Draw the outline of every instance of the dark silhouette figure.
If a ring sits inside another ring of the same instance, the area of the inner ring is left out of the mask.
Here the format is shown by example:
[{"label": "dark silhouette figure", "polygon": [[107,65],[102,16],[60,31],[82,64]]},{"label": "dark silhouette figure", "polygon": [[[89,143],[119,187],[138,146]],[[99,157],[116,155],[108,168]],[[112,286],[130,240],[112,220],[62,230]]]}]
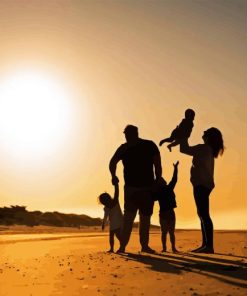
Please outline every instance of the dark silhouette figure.
[{"label": "dark silhouette figure", "polygon": [[181,139],[185,138],[189,138],[192,131],[194,125],[193,122],[195,116],[195,112],[191,109],[187,109],[185,112],[185,117],[181,122],[172,132],[170,136],[170,137],[164,139],[160,141],[159,145],[161,146],[166,142],[170,142],[172,143],[167,146],[171,153],[171,148],[180,144]]},{"label": "dark silhouette figure", "polygon": [[102,223],[102,230],[104,230],[106,222],[109,220],[110,227],[109,228],[109,238],[110,248],[109,252],[114,252],[114,237],[115,235],[120,242],[121,237],[121,233],[123,220],[123,217],[119,202],[119,187],[118,182],[115,182],[114,187],[115,187],[114,198],[110,198],[112,197],[107,193],[102,193],[99,197],[99,202],[105,206],[104,209],[104,217]]},{"label": "dark silhouette figure", "polygon": [[178,170],[178,166],[179,162],[174,164],[174,169],[173,176],[168,185],[163,178],[163,183],[158,184],[155,190],[154,196],[156,201],[158,200],[160,208],[159,214],[159,218],[161,229],[162,234],[161,235],[162,246],[163,246],[162,252],[166,252],[167,250],[166,244],[167,236],[168,231],[169,233],[172,250],[174,253],[178,252],[175,245],[175,231],[176,217],[174,209],[177,207],[176,202],[176,197],[174,191],[177,181]]},{"label": "dark silhouette figure", "polygon": [[224,151],[224,147],[222,135],[218,129],[213,127],[205,131],[202,137],[204,144],[200,144],[195,146],[189,146],[186,138],[180,144],[180,151],[184,153],[193,157],[191,171],[191,182],[193,186],[194,197],[197,209],[197,212],[201,222],[202,240],[202,246],[192,251],[194,252],[201,253],[214,253],[213,238],[213,224],[209,212],[209,198],[210,194],[214,187],[214,158],[217,158],[219,154],[222,155]]},{"label": "dark silhouette figure", "polygon": [[140,243],[142,247],[142,251],[150,253],[154,252],[149,246],[149,237],[150,219],[153,212],[153,208],[152,187],[155,180],[160,180],[162,173],[160,154],[158,148],[154,142],[139,138],[138,133],[138,127],[129,124],[124,131],[126,142],[117,149],[110,162],[109,167],[112,178],[112,183],[115,184],[118,182],[118,178],[116,174],[117,163],[121,160],[124,167],[124,179],[125,183],[124,192],[124,220],[121,244],[120,248],[117,252],[125,252],[125,248],[128,243],[131,233],[134,220],[139,209],[140,220],[139,231],[140,239]]}]

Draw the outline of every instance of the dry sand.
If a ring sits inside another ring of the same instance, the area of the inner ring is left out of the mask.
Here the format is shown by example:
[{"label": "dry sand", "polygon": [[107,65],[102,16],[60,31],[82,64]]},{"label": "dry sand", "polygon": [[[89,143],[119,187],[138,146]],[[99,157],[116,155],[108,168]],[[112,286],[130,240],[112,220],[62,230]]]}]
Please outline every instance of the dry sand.
[{"label": "dry sand", "polygon": [[[121,295],[149,295],[247,295],[247,232],[227,231],[216,232],[215,238],[216,254],[212,255],[188,253],[189,250],[199,245],[200,237],[199,231],[177,231],[177,246],[181,253],[175,254],[168,252],[164,254],[158,253],[154,255],[139,253],[140,248],[137,233],[133,233],[127,249],[128,253],[123,255],[111,254],[105,252],[108,248],[108,233],[79,233],[39,234],[20,234],[12,235],[0,233],[0,295],[43,295]],[[158,251],[161,251],[160,232],[152,232],[150,239],[150,246]]]}]

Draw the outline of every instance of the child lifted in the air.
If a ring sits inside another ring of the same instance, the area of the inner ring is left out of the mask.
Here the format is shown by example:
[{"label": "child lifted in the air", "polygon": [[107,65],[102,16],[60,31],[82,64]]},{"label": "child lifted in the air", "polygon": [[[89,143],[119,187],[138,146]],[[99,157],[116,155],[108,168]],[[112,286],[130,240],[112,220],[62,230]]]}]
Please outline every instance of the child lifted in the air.
[{"label": "child lifted in the air", "polygon": [[194,125],[193,122],[195,116],[195,112],[191,109],[187,109],[185,112],[185,117],[181,122],[172,132],[170,136],[170,137],[164,139],[160,141],[159,145],[162,146],[165,142],[169,142],[171,143],[167,146],[171,153],[171,148],[180,144],[181,139],[185,138],[189,138],[192,131]]}]

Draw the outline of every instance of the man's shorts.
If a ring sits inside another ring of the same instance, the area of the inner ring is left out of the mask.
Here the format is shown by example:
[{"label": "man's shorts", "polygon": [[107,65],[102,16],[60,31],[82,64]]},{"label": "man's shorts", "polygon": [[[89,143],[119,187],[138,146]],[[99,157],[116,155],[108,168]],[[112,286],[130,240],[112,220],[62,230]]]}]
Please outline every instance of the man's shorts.
[{"label": "man's shorts", "polygon": [[124,210],[126,211],[133,212],[137,212],[138,209],[140,214],[147,216],[151,216],[153,212],[154,201],[153,201],[151,188],[144,188],[124,186]]}]

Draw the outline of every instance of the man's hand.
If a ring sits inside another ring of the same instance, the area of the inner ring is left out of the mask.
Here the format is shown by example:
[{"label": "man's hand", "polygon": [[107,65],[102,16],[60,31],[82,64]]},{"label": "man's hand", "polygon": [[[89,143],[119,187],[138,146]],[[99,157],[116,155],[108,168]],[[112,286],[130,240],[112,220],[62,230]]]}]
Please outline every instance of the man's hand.
[{"label": "man's hand", "polygon": [[155,184],[163,184],[164,180],[162,177],[157,178],[155,180]]},{"label": "man's hand", "polygon": [[113,176],[112,179],[112,185],[117,185],[119,182],[119,180],[117,176]]},{"label": "man's hand", "polygon": [[167,183],[163,177],[161,177],[155,180],[155,186],[157,186],[164,185],[162,186],[167,185]]}]

